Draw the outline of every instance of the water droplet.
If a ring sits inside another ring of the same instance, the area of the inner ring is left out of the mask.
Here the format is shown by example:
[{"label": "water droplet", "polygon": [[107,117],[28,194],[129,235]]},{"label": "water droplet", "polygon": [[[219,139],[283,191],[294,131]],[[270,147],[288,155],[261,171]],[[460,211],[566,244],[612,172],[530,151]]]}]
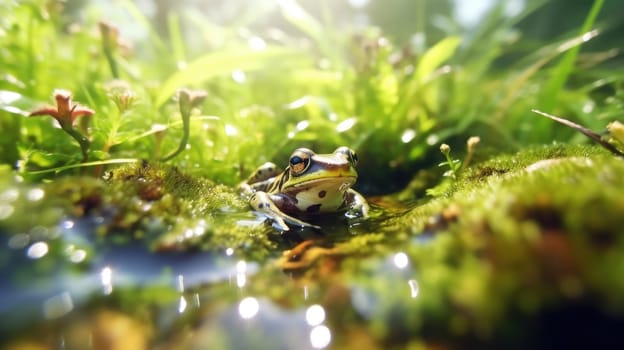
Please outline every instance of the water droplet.
[{"label": "water droplet", "polygon": [[252,297],[247,297],[240,301],[238,309],[240,315],[244,319],[250,319],[254,317],[258,313],[259,309],[259,304],[256,298]]},{"label": "water droplet", "polygon": [[356,122],[356,118],[349,118],[339,123],[336,127],[336,131],[339,132],[343,132],[349,130],[354,126]]},{"label": "water droplet", "polygon": [[238,288],[241,288],[245,286],[246,284],[246,275],[243,273],[237,273],[236,278],[236,283]]},{"label": "water droplet", "polygon": [[195,236],[201,236],[205,233],[206,229],[205,227],[201,225],[201,223],[193,229],[193,232]]},{"label": "water droplet", "polygon": [[412,129],[408,129],[406,130],[405,130],[401,137],[401,141],[404,143],[408,143],[412,141],[415,137],[416,136],[416,132]]},{"label": "water droplet", "polygon": [[66,291],[50,298],[44,301],[43,310],[45,318],[50,319],[55,319],[60,317],[70,312],[74,308],[73,301],[70,294]]},{"label": "water droplet", "polygon": [[310,333],[310,341],[311,345],[315,348],[320,349],[327,347],[331,342],[331,333],[328,327],[320,325],[313,328]]},{"label": "water droplet", "polygon": [[11,202],[17,200],[19,197],[19,192],[16,188],[11,188],[6,190],[0,194],[0,201],[3,202]]},{"label": "water droplet", "polygon": [[43,239],[48,238],[48,234],[49,230],[45,227],[41,226],[35,226],[29,230],[29,233],[33,239]]},{"label": "water droplet", "polygon": [[251,36],[253,37],[249,38],[248,43],[251,49],[258,51],[264,50],[265,49],[267,45],[265,41],[261,38],[256,36]]},{"label": "water droplet", "polygon": [[308,96],[304,96],[290,103],[286,106],[286,108],[291,109],[296,109],[300,108],[304,106],[309,102],[309,98]]},{"label": "water droplet", "polygon": [[27,256],[32,259],[37,259],[41,258],[47,254],[48,252],[48,246],[46,242],[40,242],[42,241],[34,243],[28,248],[27,252]]},{"label": "water droplet", "polygon": [[400,269],[404,269],[408,266],[409,262],[408,256],[404,253],[403,252],[399,252],[394,255],[393,261],[396,267]]},{"label": "water droplet", "polygon": [[245,83],[246,79],[246,75],[245,75],[244,71],[240,70],[241,69],[237,69],[233,71],[232,70],[231,76],[233,81],[239,84],[241,84]]},{"label": "water droplet", "polygon": [[297,123],[296,127],[297,131],[302,131],[306,129],[309,125],[309,121],[305,120]]},{"label": "water droplet", "polygon": [[307,323],[311,326],[317,326],[321,324],[325,319],[325,311],[323,307],[321,305],[315,304],[316,305],[311,305],[306,311],[306,319]]},{"label": "water droplet", "polygon": [[180,296],[178,308],[178,312],[181,314],[185,311],[187,306],[187,302],[184,296]]},{"label": "water droplet", "polygon": [[230,124],[226,124],[225,127],[225,134],[228,136],[233,136],[237,135],[238,131],[234,126]]},{"label": "water droplet", "polygon": [[62,228],[67,229],[72,229],[74,226],[74,221],[70,220],[63,220],[60,224]]},{"label": "water droplet", "polygon": [[27,199],[31,201],[38,201],[42,199],[44,197],[45,193],[42,189],[38,188],[36,188],[29,190],[27,193]]},{"label": "water droplet", "polygon": [[419,293],[419,285],[417,281],[413,279],[408,280],[408,282],[410,289],[410,293],[412,298],[414,298],[418,297]]},{"label": "water droplet", "polygon": [[8,246],[13,249],[21,249],[27,246],[30,241],[30,236],[27,234],[23,233],[19,233],[14,235],[10,238],[8,242]]},{"label": "water droplet", "polygon": [[184,292],[184,277],[181,273],[177,278],[177,290],[180,292]]},{"label": "water droplet", "polygon": [[3,220],[9,218],[14,212],[14,208],[12,205],[6,204],[0,204],[0,220]]},{"label": "water droplet", "polygon": [[439,140],[439,139],[438,135],[434,134],[430,135],[429,135],[426,140],[426,143],[431,146],[437,144]]},{"label": "water droplet", "polygon": [[87,256],[86,250],[78,249],[70,253],[69,260],[74,263],[79,263],[83,261],[84,261]]},{"label": "water droplet", "polygon": [[103,287],[103,292],[106,296],[107,295],[111,294],[113,289],[112,282],[112,269],[108,266],[103,268],[100,274],[101,279],[101,283]]},{"label": "water droplet", "polygon": [[245,261],[243,260],[241,260],[237,262],[236,267],[236,271],[239,273],[245,273],[246,269],[247,269],[247,265]]},{"label": "water droplet", "polygon": [[194,233],[192,229],[186,229],[184,233],[184,237],[187,239],[189,239],[193,237]]}]

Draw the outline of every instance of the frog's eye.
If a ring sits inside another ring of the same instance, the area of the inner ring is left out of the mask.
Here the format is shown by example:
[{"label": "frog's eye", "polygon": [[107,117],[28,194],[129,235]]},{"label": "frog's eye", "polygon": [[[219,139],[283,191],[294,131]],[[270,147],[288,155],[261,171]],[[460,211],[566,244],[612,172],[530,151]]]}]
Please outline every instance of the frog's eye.
[{"label": "frog's eye", "polygon": [[310,162],[311,154],[305,150],[301,149],[297,149],[291,156],[289,161],[289,165],[292,175],[296,176],[300,175],[308,169]]},{"label": "frog's eye", "polygon": [[334,154],[340,154],[344,155],[349,162],[350,162],[352,166],[356,166],[358,161],[358,157],[355,151],[345,146],[341,146],[343,147],[340,147],[334,151]]}]

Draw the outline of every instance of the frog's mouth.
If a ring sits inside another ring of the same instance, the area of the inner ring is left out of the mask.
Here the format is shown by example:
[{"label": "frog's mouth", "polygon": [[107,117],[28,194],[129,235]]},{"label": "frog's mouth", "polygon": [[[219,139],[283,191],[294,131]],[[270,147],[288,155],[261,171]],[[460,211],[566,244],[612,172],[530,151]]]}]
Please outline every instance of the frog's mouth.
[{"label": "frog's mouth", "polygon": [[324,177],[315,179],[311,179],[301,183],[294,185],[293,188],[298,190],[295,192],[307,191],[305,190],[316,189],[320,192],[325,190],[325,195],[333,193],[343,193],[351,187],[356,181],[357,176],[347,175],[337,175],[339,176]]}]

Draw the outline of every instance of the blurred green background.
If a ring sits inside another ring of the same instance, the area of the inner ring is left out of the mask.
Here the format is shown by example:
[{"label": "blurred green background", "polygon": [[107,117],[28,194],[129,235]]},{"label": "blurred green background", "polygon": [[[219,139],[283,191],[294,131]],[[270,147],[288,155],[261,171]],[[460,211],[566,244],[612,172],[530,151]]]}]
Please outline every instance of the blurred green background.
[{"label": "blurred green background", "polygon": [[[172,160],[179,166],[232,186],[258,164],[270,159],[281,164],[294,148],[304,146],[326,153],[341,145],[349,145],[362,154],[360,188],[368,193],[389,193],[401,189],[419,168],[431,166],[439,160],[438,145],[445,141],[461,151],[468,136],[481,136],[484,149],[517,150],[526,145],[563,141],[581,142],[584,138],[531,113],[532,107],[569,118],[597,130],[622,113],[620,42],[622,27],[618,14],[622,5],[616,1],[398,1],[86,1],[4,1],[0,35],[2,131],[6,136],[0,144],[0,160],[24,172],[47,170],[78,163],[81,157],[77,143],[62,133],[50,131],[50,118],[23,118],[31,110],[50,101],[54,89],[62,88],[74,93],[74,100],[95,110],[95,116],[85,119],[79,127],[90,141],[89,160],[94,161],[134,158],[158,159],[177,147],[184,136],[174,97],[178,88],[202,89],[209,95],[194,113],[187,152]],[[118,101],[130,96],[129,107],[119,110]]]}]

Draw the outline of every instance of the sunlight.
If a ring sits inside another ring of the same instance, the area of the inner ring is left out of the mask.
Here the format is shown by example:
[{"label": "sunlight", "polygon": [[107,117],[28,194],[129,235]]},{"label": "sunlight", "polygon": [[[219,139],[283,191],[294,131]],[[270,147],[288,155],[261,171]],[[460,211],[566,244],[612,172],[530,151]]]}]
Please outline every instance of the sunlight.
[{"label": "sunlight", "polygon": [[240,301],[238,309],[240,315],[244,319],[250,319],[254,317],[258,313],[259,309],[259,304],[256,298],[252,297],[247,297]]},{"label": "sunlight", "polygon": [[41,258],[47,254],[48,252],[48,246],[46,242],[37,242],[33,244],[28,248],[27,252],[27,256],[32,259],[37,259]]},{"label": "sunlight", "polygon": [[112,269],[108,266],[102,269],[100,274],[101,278],[101,283],[103,287],[103,292],[106,296],[107,295],[111,294],[113,289],[112,282]]},{"label": "sunlight", "polygon": [[331,333],[328,327],[320,325],[313,328],[310,333],[310,342],[313,347],[319,349],[327,347],[331,342]]},{"label": "sunlight", "polygon": [[408,266],[409,262],[408,256],[404,253],[403,252],[399,252],[394,255],[393,261],[396,267],[400,269],[404,269]]},{"label": "sunlight", "polygon": [[321,324],[325,319],[325,311],[323,307],[320,305],[316,304],[311,306],[306,310],[306,319],[307,323],[311,326],[317,326]]}]

